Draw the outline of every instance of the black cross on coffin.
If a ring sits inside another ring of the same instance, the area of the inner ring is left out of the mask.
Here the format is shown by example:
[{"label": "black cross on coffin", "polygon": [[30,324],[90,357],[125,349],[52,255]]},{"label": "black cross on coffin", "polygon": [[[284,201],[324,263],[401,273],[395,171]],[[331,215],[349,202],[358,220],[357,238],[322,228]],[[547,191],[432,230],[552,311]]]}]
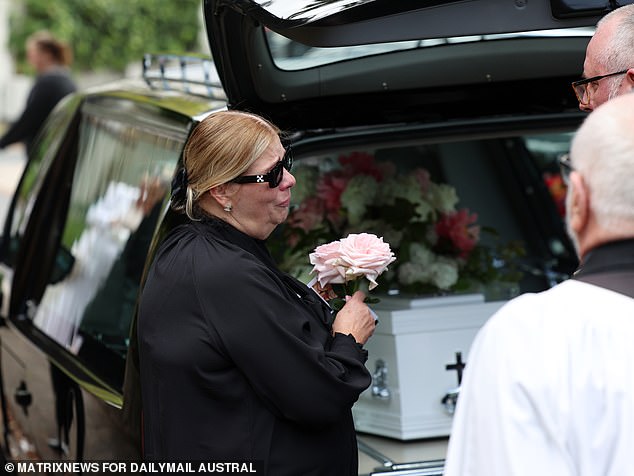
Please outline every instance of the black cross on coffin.
[{"label": "black cross on coffin", "polygon": [[464,369],[466,365],[466,362],[463,362],[461,352],[456,352],[455,357],[456,355],[456,362],[452,364],[447,364],[446,369],[447,371],[451,370],[455,370],[457,372],[458,386],[460,386]]}]

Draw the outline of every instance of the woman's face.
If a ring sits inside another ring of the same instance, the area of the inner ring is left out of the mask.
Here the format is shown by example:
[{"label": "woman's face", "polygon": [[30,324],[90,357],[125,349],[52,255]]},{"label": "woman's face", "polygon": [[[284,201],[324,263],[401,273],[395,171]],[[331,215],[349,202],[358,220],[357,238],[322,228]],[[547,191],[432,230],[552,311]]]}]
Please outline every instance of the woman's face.
[{"label": "woman's face", "polygon": [[[259,239],[266,239],[277,226],[287,219],[291,197],[291,189],[296,183],[294,176],[287,170],[283,168],[283,178],[277,187],[271,189],[268,182],[260,183],[231,184],[237,188],[235,194],[231,195],[232,210],[228,219],[240,230],[252,237]],[[277,138],[267,149],[251,166],[243,175],[253,175],[266,174],[284,157],[285,149]]]}]

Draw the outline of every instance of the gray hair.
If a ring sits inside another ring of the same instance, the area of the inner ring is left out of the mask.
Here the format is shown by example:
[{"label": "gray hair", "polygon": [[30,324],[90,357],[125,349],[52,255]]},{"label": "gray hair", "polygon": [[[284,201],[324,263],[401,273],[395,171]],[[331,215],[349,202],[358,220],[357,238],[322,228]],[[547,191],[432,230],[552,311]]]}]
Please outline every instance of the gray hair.
[{"label": "gray hair", "polygon": [[634,225],[634,188],[631,183],[634,176],[634,135],[632,127],[634,123],[634,94],[626,94],[609,101],[598,108],[588,116],[574,137],[571,148],[571,159],[573,168],[581,174],[589,189],[591,206],[599,224],[603,229],[616,230],[623,224]]},{"label": "gray hair", "polygon": [[[634,67],[634,4],[629,4],[621,7],[614,10],[602,18],[597,24],[597,30],[606,27],[607,24],[614,25],[614,31],[612,36],[601,59],[604,67],[610,72],[615,72],[628,69]],[[606,78],[609,82],[609,99],[616,97],[620,85],[624,77]]]}]

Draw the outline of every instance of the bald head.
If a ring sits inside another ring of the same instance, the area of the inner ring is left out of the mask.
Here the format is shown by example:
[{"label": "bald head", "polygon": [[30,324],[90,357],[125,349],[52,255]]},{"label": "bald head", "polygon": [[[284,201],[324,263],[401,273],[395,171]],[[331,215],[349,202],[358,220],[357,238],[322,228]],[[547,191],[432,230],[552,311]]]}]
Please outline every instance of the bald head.
[{"label": "bald head", "polygon": [[619,96],[600,106],[588,116],[574,137],[571,149],[571,160],[574,171],[571,175],[571,186],[568,193],[567,219],[570,233],[577,242],[579,252],[582,257],[588,251],[599,244],[612,240],[634,237],[634,135],[634,93]]},{"label": "bald head", "polygon": [[583,78],[588,78],[613,74],[624,70],[624,73],[599,80],[588,85],[589,96],[587,104],[579,105],[582,110],[591,111],[607,101],[619,95],[632,91],[634,87],[634,4],[618,8],[604,17],[598,22],[596,31],[587,48],[584,64]]}]

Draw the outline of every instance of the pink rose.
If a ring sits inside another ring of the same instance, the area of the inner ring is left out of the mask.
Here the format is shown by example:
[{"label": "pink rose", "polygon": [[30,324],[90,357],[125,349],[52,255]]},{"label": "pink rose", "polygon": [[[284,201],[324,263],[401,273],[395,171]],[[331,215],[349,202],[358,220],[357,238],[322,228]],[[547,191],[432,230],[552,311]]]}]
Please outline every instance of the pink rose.
[{"label": "pink rose", "polygon": [[351,234],[340,242],[340,258],[341,266],[345,267],[345,280],[349,281],[364,276],[370,281],[369,289],[371,290],[377,286],[376,278],[387,269],[388,265],[395,261],[395,257],[388,244],[374,234],[362,233],[360,234]]},{"label": "pink rose", "polygon": [[340,251],[341,245],[340,241],[335,241],[330,243],[318,246],[309,256],[310,263],[314,266],[311,273],[316,275],[320,285],[323,287],[330,283],[342,284],[345,283],[345,276],[346,272],[345,268],[339,265],[340,261]]}]

